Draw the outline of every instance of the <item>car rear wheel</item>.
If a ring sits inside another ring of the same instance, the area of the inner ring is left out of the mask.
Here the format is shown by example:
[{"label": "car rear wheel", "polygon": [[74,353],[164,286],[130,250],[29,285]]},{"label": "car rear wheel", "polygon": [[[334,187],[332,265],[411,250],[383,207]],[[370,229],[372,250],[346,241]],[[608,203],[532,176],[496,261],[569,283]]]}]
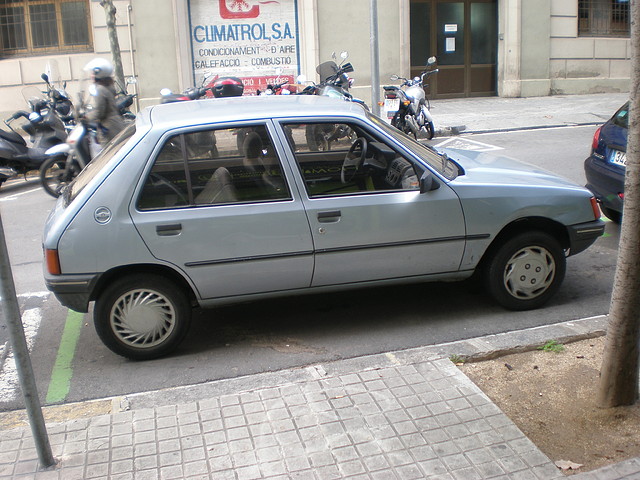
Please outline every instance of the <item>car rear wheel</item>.
[{"label": "car rear wheel", "polygon": [[94,323],[98,335],[105,345],[114,352],[132,360],[146,360],[156,358],[167,354],[178,346],[188,332],[191,316],[191,308],[186,294],[178,285],[158,275],[140,274],[126,277],[111,284],[98,299],[94,311]]},{"label": "car rear wheel", "polygon": [[484,271],[485,284],[489,292],[496,301],[505,308],[512,310],[527,310],[537,308],[543,305],[556,293],[564,278],[566,267],[566,260],[564,252],[558,241],[550,235],[543,232],[534,231],[519,234],[513,237],[497,248],[489,258]]}]

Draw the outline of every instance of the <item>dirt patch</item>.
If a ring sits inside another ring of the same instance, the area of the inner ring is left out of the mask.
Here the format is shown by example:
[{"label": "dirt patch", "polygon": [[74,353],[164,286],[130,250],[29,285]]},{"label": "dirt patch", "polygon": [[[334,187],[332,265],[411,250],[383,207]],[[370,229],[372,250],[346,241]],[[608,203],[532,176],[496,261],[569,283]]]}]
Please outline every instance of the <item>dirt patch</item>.
[{"label": "dirt patch", "polygon": [[554,462],[563,460],[583,465],[578,470],[566,470],[568,474],[592,470],[605,465],[640,455],[640,404],[612,409],[601,409],[596,406],[595,400],[604,344],[604,336],[565,345],[561,352],[539,350],[509,355],[492,360],[460,365],[461,370],[488,395],[517,426]]},{"label": "dirt patch", "polygon": [[[83,418],[87,418],[112,413],[113,400],[99,400],[80,403],[74,403],[61,405],[47,406],[42,408],[44,418],[46,424],[63,422]],[[6,430],[30,426],[26,410],[14,410],[16,411],[0,412],[0,430]]]}]

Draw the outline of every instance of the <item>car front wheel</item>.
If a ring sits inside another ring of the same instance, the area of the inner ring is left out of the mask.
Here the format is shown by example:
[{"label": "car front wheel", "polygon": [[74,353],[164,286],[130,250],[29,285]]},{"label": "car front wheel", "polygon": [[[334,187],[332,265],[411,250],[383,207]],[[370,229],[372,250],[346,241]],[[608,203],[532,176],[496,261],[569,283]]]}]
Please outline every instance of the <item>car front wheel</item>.
[{"label": "car front wheel", "polygon": [[566,258],[563,250],[558,241],[547,233],[534,231],[522,233],[513,237],[497,248],[489,258],[484,271],[485,284],[492,297],[502,306],[511,310],[526,310],[538,308],[544,304],[556,293],[564,278],[566,267]]},{"label": "car front wheel", "polygon": [[107,288],[97,300],[94,311],[94,322],[98,336],[109,349],[118,354],[133,360],[146,360],[156,358],[167,354],[178,346],[188,331],[191,317],[191,308],[185,291],[171,281],[156,275],[131,275],[115,282]]}]

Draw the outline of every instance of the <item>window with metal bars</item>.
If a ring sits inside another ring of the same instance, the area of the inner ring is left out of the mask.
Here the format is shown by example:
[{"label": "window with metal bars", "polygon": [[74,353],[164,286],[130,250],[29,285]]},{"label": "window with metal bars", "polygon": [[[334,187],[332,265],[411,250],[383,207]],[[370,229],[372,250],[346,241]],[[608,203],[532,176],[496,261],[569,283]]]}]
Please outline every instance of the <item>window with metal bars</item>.
[{"label": "window with metal bars", "polygon": [[630,35],[630,0],[578,0],[578,36],[627,37]]},{"label": "window with metal bars", "polygon": [[0,57],[20,56],[81,51],[90,51],[92,46],[89,12],[89,0],[0,0]]}]

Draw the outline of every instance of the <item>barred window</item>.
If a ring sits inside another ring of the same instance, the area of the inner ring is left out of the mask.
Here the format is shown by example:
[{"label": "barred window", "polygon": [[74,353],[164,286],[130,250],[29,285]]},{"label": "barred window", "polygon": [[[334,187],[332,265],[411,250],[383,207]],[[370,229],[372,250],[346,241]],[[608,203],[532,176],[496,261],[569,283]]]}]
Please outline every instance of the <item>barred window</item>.
[{"label": "barred window", "polygon": [[579,19],[578,30],[578,36],[630,37],[630,0],[578,0],[578,15]]},{"label": "barred window", "polygon": [[89,0],[0,0],[0,57],[35,55],[49,53],[84,51],[90,51],[92,47],[92,42],[90,30]]}]

